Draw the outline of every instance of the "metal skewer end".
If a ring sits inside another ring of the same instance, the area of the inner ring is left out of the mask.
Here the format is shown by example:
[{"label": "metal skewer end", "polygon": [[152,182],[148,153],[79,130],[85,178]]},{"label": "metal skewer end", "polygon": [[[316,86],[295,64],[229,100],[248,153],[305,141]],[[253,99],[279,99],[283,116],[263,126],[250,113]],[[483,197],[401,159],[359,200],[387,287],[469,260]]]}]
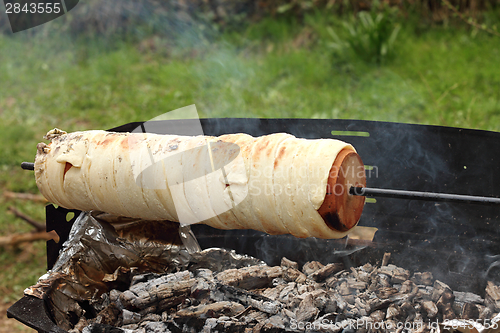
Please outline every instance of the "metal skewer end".
[{"label": "metal skewer end", "polygon": [[34,170],[34,163],[28,162],[22,162],[21,164],[21,168],[25,170]]},{"label": "metal skewer end", "polygon": [[356,187],[352,186],[349,191],[351,195],[395,198],[417,200],[448,202],[473,203],[477,204],[496,205],[500,205],[500,198],[465,195],[449,194],[428,192],[424,192],[400,190],[384,189],[360,187]]}]

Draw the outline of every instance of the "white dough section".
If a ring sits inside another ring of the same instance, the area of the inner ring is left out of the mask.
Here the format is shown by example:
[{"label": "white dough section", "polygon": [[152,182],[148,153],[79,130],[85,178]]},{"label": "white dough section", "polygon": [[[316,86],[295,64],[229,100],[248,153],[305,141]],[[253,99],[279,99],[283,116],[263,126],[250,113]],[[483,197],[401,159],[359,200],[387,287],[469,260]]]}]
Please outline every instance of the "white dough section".
[{"label": "white dough section", "polygon": [[186,151],[182,153],[182,159],[185,197],[198,222],[211,219],[210,224],[218,228],[223,228],[224,226],[217,216],[212,207],[209,196],[207,185],[206,175],[212,172],[212,163],[208,149],[206,137],[202,136],[198,136],[189,140],[186,146]]},{"label": "white dough section", "polygon": [[[229,135],[220,136],[219,139],[237,144],[240,148],[240,153],[242,157],[244,165],[244,170],[246,177],[247,183],[240,185],[244,178],[241,174],[243,171],[237,163],[229,168],[224,169],[231,175],[231,179],[236,182],[232,184],[231,193],[235,195],[239,203],[232,210],[240,225],[244,226],[246,229],[263,230],[262,227],[255,223],[254,217],[252,213],[252,203],[250,183],[250,176],[251,152],[255,138],[246,134],[236,134],[234,138]],[[233,171],[237,174],[232,175]]]},{"label": "white dough section", "polygon": [[[56,201],[52,193],[48,184],[47,177],[46,173],[48,172],[46,165],[47,163],[47,159],[49,154],[36,152],[38,153],[35,159],[35,170],[34,168],[35,174],[36,184],[40,191],[49,202],[56,203]],[[51,149],[48,146],[47,149]]]},{"label": "white dough section", "polygon": [[187,142],[188,140],[183,137],[179,137],[179,140],[171,142],[169,146],[173,152],[168,158],[168,163],[165,163],[165,171],[168,176],[168,184],[178,218],[178,222],[182,224],[191,224],[199,222],[196,216],[192,211],[185,197],[184,186],[182,158],[183,153],[186,149]]},{"label": "white dough section", "polygon": [[[206,184],[211,206],[218,219],[221,224],[221,228],[230,229],[237,227],[242,228],[231,209],[236,205],[229,193],[230,191],[230,184],[227,175],[227,169],[229,165],[227,162],[238,154],[239,150],[234,152],[220,149],[218,148],[218,144],[212,137],[208,141],[210,152],[210,158],[216,170],[213,171],[206,174]],[[212,223],[218,223],[208,219],[205,223],[212,226]],[[224,167],[224,173],[222,169],[217,169],[218,165]],[[243,166],[243,173],[244,171],[244,164]],[[224,175],[226,172],[226,178]]]},{"label": "white dough section", "polygon": [[168,156],[167,152],[162,150],[163,146],[167,147],[167,143],[172,139],[177,138],[174,136],[170,136],[148,135],[147,144],[147,149],[142,152],[141,161],[141,169],[143,170],[136,181],[143,189],[144,198],[148,205],[160,219],[166,219],[176,221],[177,217],[174,204],[168,188],[167,179],[164,170],[164,159]]},{"label": "white dough section", "polygon": [[72,140],[77,140],[78,132],[69,136],[70,140],[58,140],[59,138],[54,139],[50,146],[50,150],[46,162],[46,171],[47,183],[53,194],[56,204],[66,208],[74,208],[76,205],[68,197],[65,193],[63,183],[64,170],[66,163],[64,162],[57,162],[57,158],[64,153],[68,153],[71,149]]},{"label": "white dough section", "polygon": [[295,183],[297,180],[292,172],[291,166],[295,156],[300,148],[299,142],[296,138],[292,137],[281,142],[276,149],[275,163],[272,177],[273,181],[274,204],[276,208],[276,213],[286,229],[291,234],[300,238],[304,238],[308,236],[308,232],[301,224],[295,212],[292,196],[296,191],[296,187]]},{"label": "white dough section", "polygon": [[72,146],[73,149],[68,153],[59,156],[56,160],[61,163],[68,163],[72,164],[63,177],[63,185],[65,193],[70,201],[77,202],[81,205],[82,210],[88,211],[94,209],[96,203],[92,200],[92,196],[88,195],[85,176],[85,169],[89,164],[89,159],[87,153],[89,146],[89,140],[91,141],[94,136],[95,138],[96,132],[78,141]]},{"label": "white dough section", "polygon": [[134,163],[139,163],[141,143],[144,141],[144,137],[128,135],[130,136],[121,138],[114,147],[121,151],[120,156],[121,158],[120,167],[115,169],[116,171],[115,176],[116,188],[115,192],[120,202],[130,213],[129,217],[140,217],[146,219],[154,219],[154,214],[151,213],[143,199],[142,188],[136,184],[134,175],[133,166]]}]

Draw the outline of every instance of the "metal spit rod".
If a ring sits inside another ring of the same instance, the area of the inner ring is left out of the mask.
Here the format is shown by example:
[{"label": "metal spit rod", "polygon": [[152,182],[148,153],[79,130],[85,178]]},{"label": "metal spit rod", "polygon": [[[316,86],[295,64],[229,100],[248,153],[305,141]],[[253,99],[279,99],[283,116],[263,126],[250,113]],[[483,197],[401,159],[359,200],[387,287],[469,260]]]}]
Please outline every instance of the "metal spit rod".
[{"label": "metal spit rod", "polygon": [[25,170],[34,170],[34,163],[26,162],[22,162],[21,164],[21,168]]},{"label": "metal spit rod", "polygon": [[400,190],[385,189],[361,187],[356,187],[352,186],[349,191],[350,195],[377,197],[383,197],[405,199],[432,201],[448,202],[471,203],[489,205],[496,205],[500,204],[500,198],[466,195],[450,194],[427,192]]}]

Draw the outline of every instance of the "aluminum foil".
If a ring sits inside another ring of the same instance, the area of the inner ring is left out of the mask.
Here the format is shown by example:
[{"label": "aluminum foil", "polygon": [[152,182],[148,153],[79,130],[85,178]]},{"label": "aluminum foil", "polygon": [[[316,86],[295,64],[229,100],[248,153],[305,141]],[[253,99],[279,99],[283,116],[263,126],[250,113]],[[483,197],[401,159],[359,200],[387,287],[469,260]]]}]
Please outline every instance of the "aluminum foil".
[{"label": "aluminum foil", "polygon": [[82,212],[76,220],[53,268],[41,277],[37,284],[25,290],[25,294],[44,299],[56,323],[62,328],[68,330],[74,326],[80,317],[86,315],[86,304],[99,302],[103,294],[113,289],[123,290],[128,289],[133,276],[149,272],[154,273],[168,273],[188,269],[207,268],[215,272],[231,268],[238,268],[254,265],[266,265],[263,261],[249,256],[237,254],[233,251],[214,248],[201,251],[194,235],[188,226],[181,226],[177,223],[166,221],[145,221],[134,219],[119,218],[106,214],[91,212]]}]

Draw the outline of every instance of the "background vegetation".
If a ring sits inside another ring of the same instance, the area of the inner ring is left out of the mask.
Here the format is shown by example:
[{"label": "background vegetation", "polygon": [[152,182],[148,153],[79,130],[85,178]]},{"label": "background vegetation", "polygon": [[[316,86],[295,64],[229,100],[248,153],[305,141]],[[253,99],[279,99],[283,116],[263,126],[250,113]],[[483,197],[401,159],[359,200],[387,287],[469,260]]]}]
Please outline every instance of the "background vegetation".
[{"label": "background vegetation", "polygon": [[[20,162],[33,160],[37,144],[48,130],[57,127],[67,130],[107,129],[133,121],[146,120],[173,109],[194,103],[203,117],[279,117],[364,119],[442,125],[500,131],[500,38],[495,34],[500,22],[500,1],[452,1],[450,6],[438,0],[383,2],[355,1],[257,1],[207,1],[166,2],[88,1],[81,3],[66,16],[42,26],[14,35],[10,34],[5,15],[0,18],[0,89],[0,186],[3,191],[38,193],[32,173],[20,170]],[[45,272],[46,265],[44,241],[0,248],[0,292],[3,311]],[[0,198],[0,235],[32,231],[31,227],[8,212],[7,208],[12,205],[40,221],[44,220],[44,203]],[[22,326],[0,317],[0,330],[24,330]]]}]

